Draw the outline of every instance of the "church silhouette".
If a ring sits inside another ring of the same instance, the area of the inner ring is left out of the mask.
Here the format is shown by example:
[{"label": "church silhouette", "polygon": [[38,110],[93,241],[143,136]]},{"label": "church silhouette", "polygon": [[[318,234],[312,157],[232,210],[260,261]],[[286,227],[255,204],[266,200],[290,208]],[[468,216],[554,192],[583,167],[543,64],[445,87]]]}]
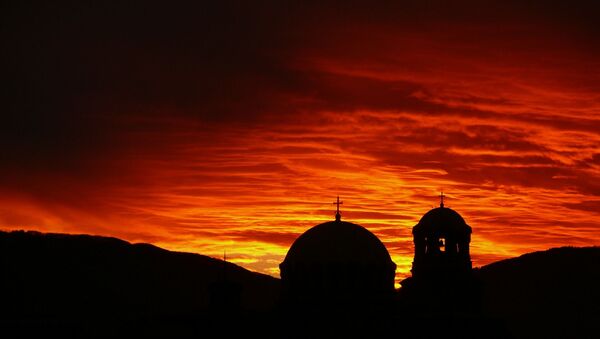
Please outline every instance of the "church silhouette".
[{"label": "church silhouette", "polygon": [[[280,267],[282,286],[282,305],[288,309],[317,312],[358,313],[369,314],[380,312],[389,313],[401,305],[419,311],[449,312],[474,310],[477,306],[476,285],[472,277],[472,266],[469,249],[472,230],[460,214],[444,205],[444,194],[440,193],[440,206],[427,212],[412,229],[414,244],[414,258],[410,277],[401,282],[402,287],[398,292],[393,288],[396,266],[385,246],[374,234],[362,226],[341,220],[340,206],[342,202],[337,197],[335,220],[314,226],[298,237],[292,245]],[[430,306],[434,304],[445,305],[441,308]]]},{"label": "church silhouette", "polygon": [[331,308],[352,309],[356,306],[365,307],[376,306],[393,297],[396,265],[392,260],[384,244],[372,233],[362,226],[341,220],[339,208],[340,202],[338,196],[335,221],[326,222],[313,227],[297,238],[292,245],[280,267],[283,291],[283,304],[297,308],[317,307],[321,310],[326,310]]}]

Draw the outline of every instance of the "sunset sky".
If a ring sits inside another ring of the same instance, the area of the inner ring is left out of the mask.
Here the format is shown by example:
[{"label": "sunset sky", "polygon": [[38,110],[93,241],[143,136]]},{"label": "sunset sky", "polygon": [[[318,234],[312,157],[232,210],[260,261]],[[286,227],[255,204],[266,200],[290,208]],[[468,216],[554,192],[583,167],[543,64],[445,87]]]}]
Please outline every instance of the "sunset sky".
[{"label": "sunset sky", "polygon": [[343,200],[342,219],[363,225],[383,240],[398,267],[397,278],[408,277],[413,253],[411,229],[423,214],[438,204],[440,189],[446,194],[446,206],[457,210],[473,228],[472,257],[475,266],[549,247],[600,245],[600,12],[594,5],[575,1],[541,1],[526,5],[518,1],[464,1],[452,6],[443,1],[402,1],[376,5],[368,1],[342,6],[275,1],[200,1],[194,5],[174,2],[133,1],[122,4],[47,1],[34,5],[21,1],[0,8],[1,73],[0,176],[0,229],[93,234],[118,237],[131,242],[148,242],[164,248],[221,257],[225,249],[230,260],[249,269],[278,276],[278,266],[294,239],[308,228],[334,218],[336,195]]}]

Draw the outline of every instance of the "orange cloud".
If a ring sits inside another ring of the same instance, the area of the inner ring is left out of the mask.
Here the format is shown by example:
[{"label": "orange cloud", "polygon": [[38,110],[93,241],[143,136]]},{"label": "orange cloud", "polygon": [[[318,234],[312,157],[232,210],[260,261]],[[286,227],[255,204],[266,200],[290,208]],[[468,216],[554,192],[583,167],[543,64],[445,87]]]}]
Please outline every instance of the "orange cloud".
[{"label": "orange cloud", "polygon": [[[116,18],[114,26],[99,30],[94,23],[105,22],[93,12],[82,11],[77,29],[58,28],[53,21],[27,20],[28,12],[14,9],[16,20],[7,31],[15,51],[6,108],[11,117],[3,127],[0,228],[102,234],[220,257],[225,249],[233,262],[276,276],[277,268],[295,237],[314,225],[333,218],[333,200],[338,194],[344,201],[343,218],[364,225],[382,239],[398,266],[398,279],[408,276],[412,259],[411,227],[436,203],[439,190],[448,193],[447,205],[461,213],[473,228],[472,254],[475,265],[554,246],[600,245],[598,210],[600,199],[600,82],[598,50],[591,43],[597,36],[581,13],[571,13],[579,19],[569,20],[564,11],[551,8],[541,12],[518,4],[506,10],[475,10],[468,6],[430,13],[417,5],[392,11],[373,9],[370,15],[352,8],[339,19],[333,9],[290,11],[290,20],[248,7],[242,16],[225,8],[216,15],[202,14],[189,22],[205,22],[216,27],[214,32],[185,23],[150,8],[147,12],[171,23],[158,30],[140,17],[142,30],[128,20]],[[38,37],[17,23],[31,22],[56,35]],[[15,43],[32,39],[40,43],[24,45]],[[460,14],[460,21],[441,12]],[[223,29],[223,22],[239,24]],[[81,39],[84,33],[99,39]]]}]

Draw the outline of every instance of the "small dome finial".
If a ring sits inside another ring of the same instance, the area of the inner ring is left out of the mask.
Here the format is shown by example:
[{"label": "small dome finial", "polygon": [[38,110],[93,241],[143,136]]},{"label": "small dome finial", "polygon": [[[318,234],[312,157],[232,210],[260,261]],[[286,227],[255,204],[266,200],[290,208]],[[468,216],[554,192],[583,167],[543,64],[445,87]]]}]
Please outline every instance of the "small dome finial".
[{"label": "small dome finial", "polygon": [[336,210],[335,220],[338,221],[342,220],[341,219],[340,209],[339,208],[342,203],[344,202],[339,200],[339,196],[337,196],[337,201],[332,203],[336,205],[337,205]]},{"label": "small dome finial", "polygon": [[444,196],[443,189],[440,194],[440,208],[444,208],[444,200],[445,194]]}]

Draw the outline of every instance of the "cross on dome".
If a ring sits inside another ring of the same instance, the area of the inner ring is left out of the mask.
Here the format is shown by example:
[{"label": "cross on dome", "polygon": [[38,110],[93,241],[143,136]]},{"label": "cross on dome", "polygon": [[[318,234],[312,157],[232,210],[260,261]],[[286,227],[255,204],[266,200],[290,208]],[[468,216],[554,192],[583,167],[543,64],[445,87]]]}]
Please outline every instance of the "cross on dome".
[{"label": "cross on dome", "polygon": [[332,203],[335,205],[337,205],[336,208],[336,212],[335,219],[336,221],[340,221],[341,219],[340,209],[340,205],[343,204],[343,201],[340,201],[339,196],[337,196],[337,201]]}]

